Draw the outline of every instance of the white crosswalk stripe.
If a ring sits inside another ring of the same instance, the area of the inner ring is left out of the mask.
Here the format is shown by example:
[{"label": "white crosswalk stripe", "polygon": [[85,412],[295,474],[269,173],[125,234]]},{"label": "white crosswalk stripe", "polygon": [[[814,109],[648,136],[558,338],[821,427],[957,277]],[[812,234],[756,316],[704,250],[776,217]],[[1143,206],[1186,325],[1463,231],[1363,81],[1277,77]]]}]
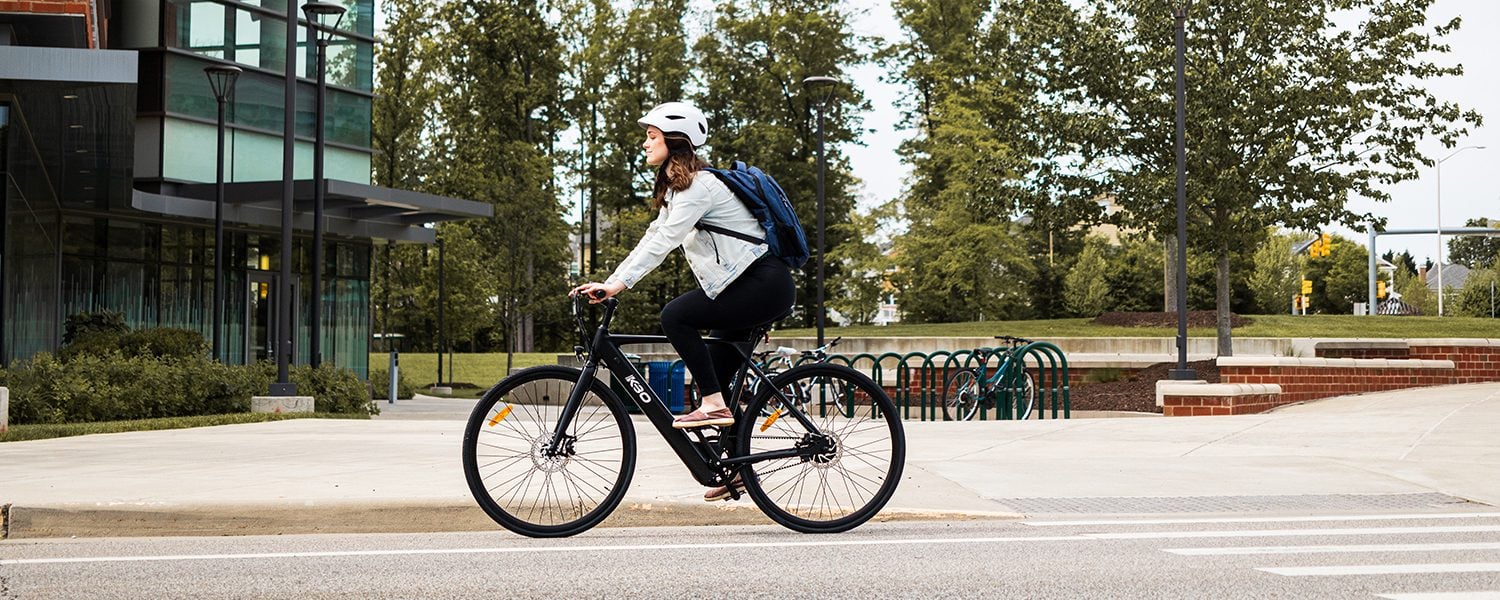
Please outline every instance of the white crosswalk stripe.
[{"label": "white crosswalk stripe", "polygon": [[1258,567],[1256,570],[1287,576],[1331,576],[1356,575],[1417,574],[1483,572],[1500,572],[1500,563],[1434,563],[1430,564],[1353,565],[1342,565],[1299,567]]},{"label": "white crosswalk stripe", "polygon": [[1500,550],[1500,542],[1478,542],[1472,543],[1387,544],[1349,545],[1281,546],[1194,548],[1179,548],[1163,549],[1168,553],[1193,556],[1216,556],[1294,554],[1340,553],[1403,552],[1427,552],[1473,550]]},{"label": "white crosswalk stripe", "polygon": [[[1098,539],[1216,539],[1298,537],[1327,537],[1393,535],[1403,536],[1462,535],[1473,541],[1474,535],[1500,532],[1500,526],[1491,525],[1500,513],[1436,513],[1337,515],[1229,518],[1187,518],[1056,521],[1028,521],[1027,525],[1038,527],[1084,527],[1131,528],[1125,531],[1092,531],[1078,535]],[[1246,566],[1256,571],[1296,578],[1499,573],[1500,541],[1433,542],[1418,543],[1277,545],[1161,548],[1163,552],[1184,557],[1246,556],[1287,557],[1285,561],[1294,564]],[[1500,590],[1444,591],[1403,591],[1374,595],[1391,600],[1500,600]],[[1345,522],[1355,526],[1232,530],[1133,530],[1142,526],[1267,524],[1327,523]],[[1380,553],[1393,564],[1297,565],[1295,555],[1356,555]],[[1390,557],[1420,557],[1422,553],[1480,553],[1462,556],[1474,562],[1402,560]],[[1475,520],[1481,524],[1461,525],[1443,523],[1465,519]],[[1379,521],[1406,521],[1396,526],[1384,526]]]}]

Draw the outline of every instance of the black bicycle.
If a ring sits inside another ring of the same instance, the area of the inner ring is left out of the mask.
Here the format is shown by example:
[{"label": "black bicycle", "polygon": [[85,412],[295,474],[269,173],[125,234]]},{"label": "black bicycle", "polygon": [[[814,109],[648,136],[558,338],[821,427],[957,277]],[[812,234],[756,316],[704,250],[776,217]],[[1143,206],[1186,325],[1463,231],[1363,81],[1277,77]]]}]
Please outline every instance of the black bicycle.
[{"label": "black bicycle", "polygon": [[[738,391],[726,403],[736,411],[736,425],[722,428],[674,429],[672,414],[620,350],[621,345],[667,342],[664,336],[612,334],[608,329],[619,300],[605,299],[600,324],[589,339],[583,319],[583,298],[574,298],[574,313],[582,343],[574,348],[584,367],[543,366],[523,370],[500,381],[479,400],[467,423],[463,443],[463,467],[469,487],[480,507],[502,527],[533,538],[569,536],[588,530],[606,518],[620,503],[631,481],[636,459],[636,433],[625,404],[635,403],[702,486],[725,486],[738,475],[755,504],[775,522],[802,533],[846,532],[873,517],[891,498],[903,471],[905,450],[904,431],[895,407],[885,392],[868,377],[848,367],[825,363],[804,364],[771,377],[742,408]],[[725,390],[739,390],[747,371],[768,378],[748,357],[763,330],[744,342],[707,337],[710,343],[732,345],[746,360]],[[601,364],[622,381],[629,398],[619,398],[597,376]],[[812,395],[806,406],[790,399],[800,392]]]}]

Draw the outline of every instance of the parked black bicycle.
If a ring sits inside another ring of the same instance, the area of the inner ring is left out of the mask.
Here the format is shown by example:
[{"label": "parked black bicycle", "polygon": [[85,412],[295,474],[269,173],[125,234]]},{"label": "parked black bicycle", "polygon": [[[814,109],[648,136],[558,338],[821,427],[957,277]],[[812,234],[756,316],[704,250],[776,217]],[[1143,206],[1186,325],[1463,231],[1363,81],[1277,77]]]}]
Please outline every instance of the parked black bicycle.
[{"label": "parked black bicycle", "polygon": [[[810,533],[842,532],[858,526],[877,514],[894,492],[904,467],[905,439],[899,416],[889,396],[868,377],[846,366],[823,363],[804,364],[774,376],[742,407],[738,397],[726,403],[736,411],[736,425],[723,428],[673,429],[673,415],[620,350],[622,345],[666,342],[665,336],[621,335],[608,331],[619,300],[605,299],[600,325],[589,338],[583,320],[583,298],[574,298],[574,313],[582,343],[575,348],[584,367],[543,366],[523,370],[500,381],[479,400],[467,423],[462,448],[464,474],[477,503],[493,520],[511,531],[536,538],[575,535],[597,525],[619,505],[632,478],[636,457],[636,430],[625,410],[627,401],[636,404],[700,484],[721,487],[739,475],[755,504],[771,519],[793,530]],[[707,338],[710,343],[732,345],[746,360],[726,390],[744,390],[738,383],[750,372],[763,379],[769,376],[747,358],[755,343]],[[622,380],[630,398],[619,398],[596,375],[601,365]],[[810,394],[806,405],[791,400],[794,394]]]}]

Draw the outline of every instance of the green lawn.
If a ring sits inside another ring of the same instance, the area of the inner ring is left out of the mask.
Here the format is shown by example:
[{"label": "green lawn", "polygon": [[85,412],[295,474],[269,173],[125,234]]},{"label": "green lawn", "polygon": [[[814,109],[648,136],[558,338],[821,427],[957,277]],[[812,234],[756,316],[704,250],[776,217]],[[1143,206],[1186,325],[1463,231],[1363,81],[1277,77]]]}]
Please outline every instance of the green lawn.
[{"label": "green lawn", "polygon": [[[1324,315],[1295,316],[1289,315],[1248,315],[1253,323],[1233,330],[1233,336],[1242,337],[1350,338],[1500,338],[1500,319],[1457,317],[1419,317]],[[1005,334],[1036,339],[1068,337],[1175,337],[1177,328],[1137,328],[1094,325],[1086,318],[1024,321],[994,321],[936,324],[899,324],[888,326],[826,327],[824,337],[979,337]],[[815,328],[779,329],[772,335],[809,337],[817,335]],[[1215,337],[1215,331],[1210,328],[1190,328],[1189,337]]]},{"label": "green lawn", "polygon": [[[448,366],[445,359],[444,378],[447,382],[471,383],[482,389],[490,387],[506,375],[507,354],[503,353],[469,354],[456,352],[453,356],[451,377],[448,371]],[[399,357],[401,370],[406,380],[412,383],[420,391],[431,386],[437,379],[437,355],[433,353],[401,353]],[[513,355],[513,368],[557,364],[558,353],[517,353]],[[383,369],[388,365],[390,355],[383,353],[371,353],[369,367]]]},{"label": "green lawn", "polygon": [[321,413],[238,413],[234,414],[211,415],[82,423],[12,425],[7,432],[0,434],[0,442],[26,441],[93,434],[174,429],[263,422],[299,418],[329,418],[368,419],[369,415]]}]

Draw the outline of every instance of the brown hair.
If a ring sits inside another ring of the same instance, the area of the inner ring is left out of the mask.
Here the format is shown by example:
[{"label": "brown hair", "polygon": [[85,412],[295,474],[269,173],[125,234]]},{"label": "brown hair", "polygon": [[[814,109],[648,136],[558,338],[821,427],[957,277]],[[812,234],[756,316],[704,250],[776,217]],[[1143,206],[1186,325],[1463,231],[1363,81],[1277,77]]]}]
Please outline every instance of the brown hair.
[{"label": "brown hair", "polygon": [[681,192],[690,187],[698,171],[705,169],[710,165],[695,153],[693,147],[686,137],[674,134],[666,134],[663,138],[668,150],[668,157],[658,168],[654,186],[652,208],[659,209],[666,205],[666,196],[668,191]]}]

